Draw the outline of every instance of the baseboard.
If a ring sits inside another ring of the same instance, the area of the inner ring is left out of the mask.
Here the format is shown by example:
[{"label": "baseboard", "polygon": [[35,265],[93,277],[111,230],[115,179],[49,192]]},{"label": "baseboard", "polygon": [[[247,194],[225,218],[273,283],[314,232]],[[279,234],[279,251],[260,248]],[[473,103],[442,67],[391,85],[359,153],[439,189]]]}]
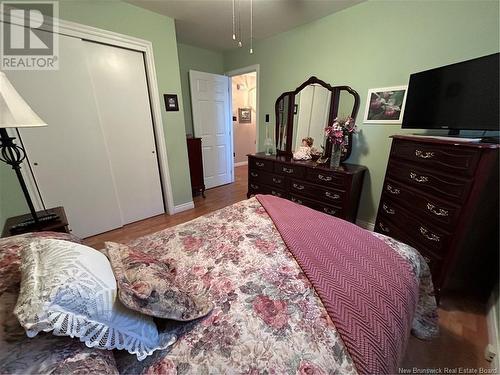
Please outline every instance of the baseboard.
[{"label": "baseboard", "polygon": [[172,212],[173,210],[172,214],[174,214],[182,212],[194,208],[194,202],[192,201],[178,205],[174,206]]},{"label": "baseboard", "polygon": [[356,223],[357,225],[361,227],[370,231],[373,231],[375,226],[375,224],[371,222],[366,221],[358,219],[357,218]]},{"label": "baseboard", "polygon": [[244,162],[239,162],[234,164],[234,167],[245,166],[243,165],[248,165],[248,161],[242,161]]},{"label": "baseboard", "polygon": [[498,303],[495,297],[495,293],[492,294],[488,302],[487,322],[488,338],[488,342],[491,346],[496,354],[492,362],[492,368],[498,369],[500,365],[500,355],[499,351],[500,347],[499,326],[496,317],[499,312],[497,311],[498,307]]}]

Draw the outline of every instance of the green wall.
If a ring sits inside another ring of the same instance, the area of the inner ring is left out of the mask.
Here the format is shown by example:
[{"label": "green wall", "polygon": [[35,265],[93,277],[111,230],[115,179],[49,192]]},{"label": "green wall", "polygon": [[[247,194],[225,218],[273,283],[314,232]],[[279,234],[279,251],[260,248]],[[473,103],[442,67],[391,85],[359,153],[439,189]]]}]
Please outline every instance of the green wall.
[{"label": "green wall", "polygon": [[193,128],[191,106],[190,88],[189,81],[189,70],[194,70],[217,74],[224,74],[224,69],[223,54],[218,52],[184,44],[178,43],[177,45],[178,51],[182,94],[184,106],[184,113],[186,134],[193,134]]},{"label": "green wall", "polygon": [[[159,92],[161,96],[165,93],[173,93],[179,96],[180,112],[166,112],[162,104],[162,117],[168,157],[174,204],[178,205],[192,200],[187,155],[182,97],[174,20],[124,2],[113,0],[99,1],[95,0],[79,1],[59,1],[60,19],[71,21],[151,41],[153,45]],[[1,209],[0,224],[2,225],[5,218],[14,214],[27,211],[22,197],[18,192],[18,186],[8,179],[15,178],[14,173],[7,171],[3,165],[0,173],[2,189],[0,205]]]},{"label": "green wall", "polygon": [[362,132],[355,137],[353,153],[348,162],[365,165],[370,169],[365,178],[358,219],[374,223],[390,148],[390,135],[403,132],[398,125],[375,125],[362,123],[368,89],[387,86],[406,85],[411,73],[499,51],[499,1],[400,1],[369,1],[254,44],[254,55],[249,55],[247,49],[236,50],[224,53],[225,71],[260,63],[260,133],[259,146],[262,150],[264,117],[267,112],[274,121],[274,106],[276,98],[283,92],[293,89],[312,75],[336,85],[347,84],[360,93],[361,104],[357,122]]}]

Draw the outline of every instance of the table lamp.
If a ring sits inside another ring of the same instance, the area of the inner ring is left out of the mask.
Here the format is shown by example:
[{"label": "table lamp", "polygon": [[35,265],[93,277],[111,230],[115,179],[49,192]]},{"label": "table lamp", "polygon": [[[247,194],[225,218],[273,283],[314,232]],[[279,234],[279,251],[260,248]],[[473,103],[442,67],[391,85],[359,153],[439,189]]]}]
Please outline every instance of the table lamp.
[{"label": "table lamp", "polygon": [[35,227],[40,224],[40,221],[50,221],[59,218],[55,215],[51,214],[40,216],[36,212],[21,172],[21,164],[26,157],[24,149],[13,142],[15,138],[8,135],[6,128],[21,128],[47,126],[22,98],[9,81],[4,72],[0,72],[0,160],[11,166],[15,171],[31,213],[32,218],[16,225],[17,228],[11,228],[11,232],[21,228],[25,229],[32,226]]}]

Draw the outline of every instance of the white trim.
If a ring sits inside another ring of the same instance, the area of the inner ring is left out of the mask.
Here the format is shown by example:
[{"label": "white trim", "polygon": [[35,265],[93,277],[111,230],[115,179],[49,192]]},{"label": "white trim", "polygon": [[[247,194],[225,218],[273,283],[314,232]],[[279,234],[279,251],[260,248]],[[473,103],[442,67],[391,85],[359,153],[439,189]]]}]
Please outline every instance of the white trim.
[{"label": "white trim", "polygon": [[[47,25],[49,26],[56,22],[58,26],[58,33],[60,34],[83,39],[91,41],[134,50],[144,53],[146,75],[150,97],[151,108],[153,120],[153,125],[163,192],[163,198],[166,206],[167,212],[171,215],[175,213],[166,146],[163,125],[159,90],[154,62],[153,47],[150,41],[145,40],[77,23],[66,21],[59,19],[47,20]],[[38,197],[37,191],[33,189],[34,183],[33,181],[34,177],[29,173],[23,173],[27,183],[31,197]],[[24,18],[11,18],[12,23],[24,26]],[[36,209],[41,209],[39,198],[34,199],[34,204],[39,205]]]},{"label": "white trim", "polygon": [[375,224],[371,222],[363,220],[357,219],[355,224],[361,227],[370,231],[373,231],[375,227]]},{"label": "white trim", "polygon": [[500,347],[499,324],[496,318],[498,302],[496,301],[495,294],[496,293],[492,293],[489,299],[488,303],[487,322],[488,340],[488,344],[489,344],[485,350],[485,355],[489,348],[490,345],[495,353],[495,356],[492,362],[492,368],[498,369],[500,365],[500,355],[499,351]]},{"label": "white trim", "polygon": [[234,164],[234,167],[236,167],[248,165],[248,161],[242,161],[244,162],[239,162]]},{"label": "white trim", "polygon": [[[237,69],[226,72],[225,75],[231,77],[248,73],[256,72],[256,124],[256,143],[255,141],[256,147],[256,152],[260,151],[259,150],[259,127],[260,105],[260,64],[253,65]],[[231,124],[232,122],[232,97],[230,97],[231,103]],[[232,85],[230,88],[230,94],[232,89]],[[230,82],[231,85],[231,79]]]},{"label": "white trim", "polygon": [[192,209],[195,207],[193,201],[190,201],[173,207],[173,214],[175,214],[188,210]]}]

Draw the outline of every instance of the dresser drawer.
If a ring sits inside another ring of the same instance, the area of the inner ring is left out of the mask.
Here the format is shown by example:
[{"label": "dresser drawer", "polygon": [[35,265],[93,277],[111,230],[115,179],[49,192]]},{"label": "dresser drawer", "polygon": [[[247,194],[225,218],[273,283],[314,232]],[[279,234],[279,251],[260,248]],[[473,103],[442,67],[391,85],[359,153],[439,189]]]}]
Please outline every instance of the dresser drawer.
[{"label": "dresser drawer", "polygon": [[274,162],[270,160],[262,159],[259,158],[249,157],[249,161],[250,165],[249,166],[250,170],[262,170],[266,171],[273,172],[274,166]]},{"label": "dresser drawer", "polygon": [[290,190],[292,194],[297,194],[317,200],[323,202],[328,205],[328,204],[332,204],[341,207],[344,199],[345,192],[341,190],[333,189],[309,183],[304,182],[301,180],[292,179],[290,183]]},{"label": "dresser drawer", "polygon": [[274,166],[274,171],[279,174],[284,175],[296,177],[300,178],[304,176],[305,172],[305,168],[301,166],[295,165],[290,165],[285,163],[281,163],[277,162]]},{"label": "dresser drawer", "polygon": [[388,167],[387,174],[390,178],[404,183],[420,191],[426,192],[432,195],[437,195],[441,197],[451,199],[462,203],[467,198],[472,182],[471,180],[462,179],[449,176],[425,169],[416,167],[409,165],[396,162],[390,162]]},{"label": "dresser drawer", "polygon": [[251,180],[248,185],[248,190],[250,194],[268,194],[279,197],[283,198],[288,199],[288,195],[285,190],[271,186],[263,184],[260,182],[253,181]]},{"label": "dresser drawer", "polygon": [[407,211],[393,203],[386,204],[391,213],[389,213],[383,209],[383,205],[379,208],[378,219],[378,231],[384,234],[394,237],[410,244],[417,248],[417,250],[423,249],[427,249],[443,257],[448,248],[448,244],[451,239],[451,235],[434,225],[412,215]]},{"label": "dresser drawer", "polygon": [[391,149],[391,157],[413,161],[424,167],[442,169],[444,172],[458,175],[471,176],[474,174],[480,155],[476,150],[459,147],[436,145],[426,143],[410,142],[399,140],[395,140]]},{"label": "dresser drawer", "polygon": [[308,199],[298,195],[292,194],[290,199],[294,202],[311,208],[333,216],[339,217],[343,217],[343,212],[342,208],[334,206]]},{"label": "dresser drawer", "polygon": [[383,210],[386,214],[390,214],[394,209],[392,201],[408,209],[416,215],[434,222],[440,225],[447,230],[452,231],[459,217],[461,209],[459,206],[413,190],[395,181],[389,179],[385,181],[379,209]]},{"label": "dresser drawer", "polygon": [[249,173],[250,180],[256,183],[260,183],[273,186],[284,188],[285,186],[285,179],[283,176],[259,170],[250,170]]},{"label": "dresser drawer", "polygon": [[343,188],[344,186],[346,176],[341,174],[336,173],[332,171],[326,171],[318,169],[308,169],[306,173],[306,179],[314,183],[333,185],[337,187]]}]

